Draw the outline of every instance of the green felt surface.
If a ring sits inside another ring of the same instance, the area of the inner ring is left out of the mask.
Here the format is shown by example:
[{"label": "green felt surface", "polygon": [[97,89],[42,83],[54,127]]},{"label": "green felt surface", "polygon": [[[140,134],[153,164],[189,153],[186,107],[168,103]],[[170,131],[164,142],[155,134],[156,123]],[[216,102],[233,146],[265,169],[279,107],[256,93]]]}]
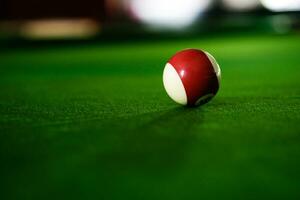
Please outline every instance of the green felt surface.
[{"label": "green felt surface", "polygon": [[[211,199],[300,199],[300,59],[300,37],[296,35],[280,36],[257,35],[255,36],[225,37],[201,39],[103,45],[78,45],[61,47],[12,49],[0,52],[0,199],[91,199]],[[198,108],[184,108],[173,103],[167,96],[162,85],[162,71],[165,63],[172,54],[181,49],[190,47],[204,49],[213,54],[221,66],[222,74],[221,88],[218,94],[210,103]]]}]

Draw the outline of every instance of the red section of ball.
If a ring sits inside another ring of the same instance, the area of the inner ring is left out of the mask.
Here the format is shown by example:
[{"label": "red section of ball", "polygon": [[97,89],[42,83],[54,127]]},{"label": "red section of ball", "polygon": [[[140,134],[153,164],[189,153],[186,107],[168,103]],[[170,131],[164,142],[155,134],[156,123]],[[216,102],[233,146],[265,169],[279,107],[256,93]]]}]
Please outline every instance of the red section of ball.
[{"label": "red section of ball", "polygon": [[194,106],[198,99],[206,95],[211,94],[215,95],[217,93],[219,86],[218,80],[212,64],[208,57],[203,51],[195,49],[186,49],[175,54],[168,62],[174,67],[181,79],[187,94],[188,105]]}]

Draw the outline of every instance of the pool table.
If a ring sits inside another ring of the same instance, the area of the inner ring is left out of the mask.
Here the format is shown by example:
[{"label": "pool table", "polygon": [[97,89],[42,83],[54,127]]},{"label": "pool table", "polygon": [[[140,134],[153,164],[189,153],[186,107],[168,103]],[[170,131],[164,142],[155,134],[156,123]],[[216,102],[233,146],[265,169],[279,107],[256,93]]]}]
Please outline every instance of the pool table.
[{"label": "pool table", "polygon": [[[293,33],[286,35],[277,35],[265,33],[203,37],[137,41],[131,41],[83,43],[68,43],[64,45],[33,45],[0,49],[0,199],[6,199],[141,199],[146,200],[165,199],[290,199],[300,199],[300,33]],[[182,107],[170,100],[163,88],[162,73],[165,63],[176,52],[185,48],[199,48],[208,51],[217,59],[222,71],[221,87],[217,95],[208,104],[195,108]]]}]

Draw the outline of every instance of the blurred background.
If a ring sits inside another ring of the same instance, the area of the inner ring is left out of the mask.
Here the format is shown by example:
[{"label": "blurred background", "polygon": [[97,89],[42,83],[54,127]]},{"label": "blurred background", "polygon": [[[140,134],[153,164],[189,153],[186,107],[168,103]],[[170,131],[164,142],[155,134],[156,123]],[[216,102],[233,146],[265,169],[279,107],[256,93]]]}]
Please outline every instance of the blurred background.
[{"label": "blurred background", "polygon": [[156,37],[197,37],[201,35],[261,32],[271,32],[277,34],[286,34],[300,29],[300,0],[286,0],[282,1],[276,0],[87,0],[83,1],[79,0],[28,0],[24,1],[18,0],[0,0],[0,39],[2,44],[8,44],[27,41],[57,41],[66,40],[70,41],[91,40],[101,40],[103,41],[121,39],[129,39],[138,40],[139,38]]}]

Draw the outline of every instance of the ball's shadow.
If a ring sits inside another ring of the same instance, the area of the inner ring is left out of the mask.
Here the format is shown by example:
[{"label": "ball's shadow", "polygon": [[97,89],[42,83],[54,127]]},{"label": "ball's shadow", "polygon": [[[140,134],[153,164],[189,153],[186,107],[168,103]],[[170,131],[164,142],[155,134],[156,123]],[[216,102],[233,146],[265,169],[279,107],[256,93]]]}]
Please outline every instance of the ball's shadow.
[{"label": "ball's shadow", "polygon": [[[152,166],[151,169],[156,172],[159,171],[163,172],[164,170],[170,171],[175,170],[185,163],[186,158],[187,158],[192,147],[191,143],[194,141],[198,134],[193,128],[201,124],[203,119],[203,115],[200,108],[176,107],[164,112],[158,113],[154,113],[143,116],[140,116],[140,120],[145,123],[138,125],[133,131],[133,137],[131,141],[138,141],[141,148],[138,149],[143,160]],[[151,168],[147,167],[148,171]],[[150,118],[147,120],[144,118]]]},{"label": "ball's shadow", "polygon": [[113,170],[117,167],[117,170],[121,165],[124,170],[134,170],[137,172],[156,175],[175,172],[175,171],[185,164],[193,148],[193,142],[198,135],[197,128],[200,127],[203,119],[203,113],[201,107],[194,108],[182,107],[179,106],[165,111],[146,113],[126,120],[122,123],[127,123],[127,128],[114,133],[119,136],[118,151],[109,153],[105,158],[108,169]]},{"label": "ball's shadow", "polygon": [[185,133],[192,128],[195,124],[199,125],[201,124],[204,117],[201,111],[201,107],[193,108],[195,107],[176,107],[167,111],[159,113],[155,113],[155,117],[153,114],[152,116],[153,118],[147,123],[146,123],[140,127],[144,128],[148,128],[150,129],[155,127],[159,128],[166,128],[171,129],[177,132],[184,131]]}]

